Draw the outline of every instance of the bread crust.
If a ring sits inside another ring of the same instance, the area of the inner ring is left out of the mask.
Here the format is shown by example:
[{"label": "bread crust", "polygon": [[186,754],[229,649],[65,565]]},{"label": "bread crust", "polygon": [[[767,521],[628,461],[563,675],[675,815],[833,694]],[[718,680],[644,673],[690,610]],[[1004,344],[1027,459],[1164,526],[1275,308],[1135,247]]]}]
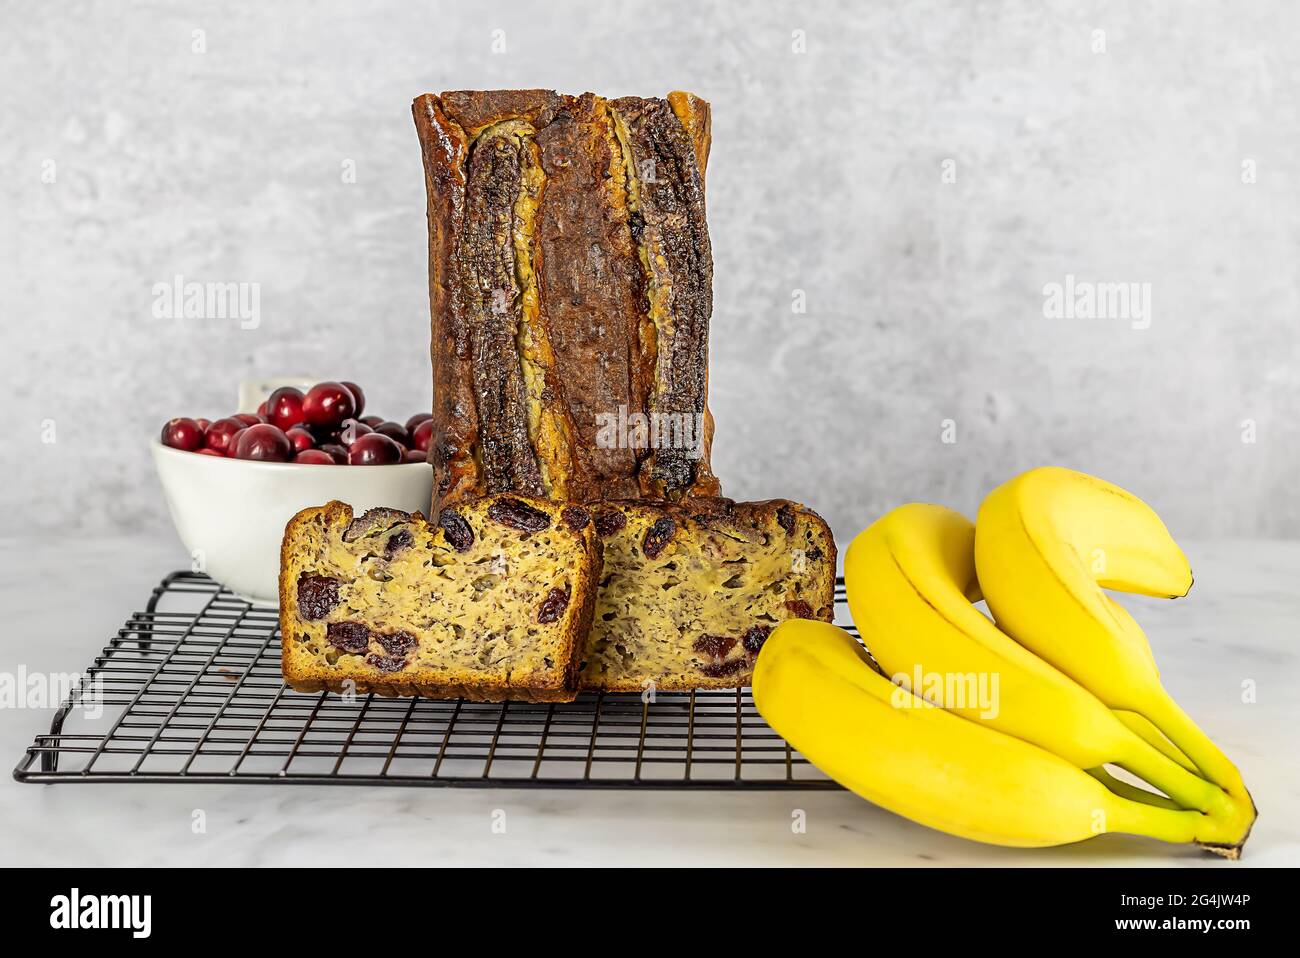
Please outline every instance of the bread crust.
[{"label": "bread crust", "polygon": [[442,93],[439,99],[448,118],[474,138],[488,127],[507,120],[523,120],[539,130],[549,124],[566,99],[553,91],[540,89],[522,90],[464,91],[449,91]]},{"label": "bread crust", "polygon": [[644,410],[651,384],[639,341],[639,318],[644,297],[641,269],[629,226],[624,182],[618,174],[618,146],[606,100],[585,93],[568,104],[536,137],[547,183],[539,212],[538,239],[546,254],[542,257],[541,274],[545,311],[577,448],[569,494],[578,501],[640,495],[638,451],[623,445],[598,442],[598,415],[621,406]]},{"label": "bread crust", "polygon": [[[647,401],[647,415],[698,428],[701,450],[676,442],[654,445],[642,460],[639,478],[643,497],[674,500],[684,495],[716,495],[720,489],[708,466],[712,435],[703,427],[707,404],[708,328],[712,310],[712,259],[705,212],[703,175],[696,159],[698,144],[667,100],[628,97],[610,101],[628,170],[633,236],[637,240],[649,307],[642,325],[642,351],[651,368],[652,385]],[[687,116],[699,127],[699,105],[682,100],[683,105],[695,108]]]},{"label": "bread crust", "polygon": [[[703,201],[703,176],[710,144],[710,105],[695,95],[676,90],[665,99],[625,97],[613,102],[592,94],[564,96],[545,90],[457,91],[419,96],[412,106],[424,156],[430,239],[430,296],[434,382],[432,462],[436,471],[433,516],[446,503],[511,489],[587,502],[622,497],[678,498],[719,493],[710,465],[713,421],[707,406],[707,329],[712,307],[711,259]],[[506,324],[519,326],[533,294],[514,278],[535,279],[537,351],[521,344],[519,366],[542,359],[532,378],[545,386],[521,390],[502,350],[475,350],[475,336],[501,319],[483,304],[484,282],[501,288],[510,311]],[[515,202],[524,187],[514,169],[473,183],[477,152],[504,135],[538,149],[543,173],[535,214]],[[694,435],[690,449],[597,442],[601,421],[621,416],[678,416]],[[496,204],[497,249],[474,226],[476,205]],[[486,282],[480,264],[494,258],[501,265]]]},{"label": "bread crust", "polygon": [[301,511],[288,522],[282,546],[279,589],[282,672],[287,685],[299,692],[373,693],[383,696],[418,696],[492,702],[509,701],[570,702],[578,692],[582,649],[590,628],[602,563],[600,546],[588,516],[581,527],[565,519],[565,505],[519,494],[481,499],[461,507],[483,509],[501,499],[515,499],[548,514],[555,529],[573,535],[574,550],[566,570],[573,587],[559,633],[562,640],[556,668],[508,676],[508,681],[476,670],[449,666],[423,668],[407,667],[396,673],[355,666],[346,674],[295,652],[291,638],[302,625],[294,592],[302,565],[294,555],[312,524],[328,530],[346,529],[379,513],[396,522],[410,522],[419,533],[429,533],[439,544],[446,541],[445,529],[427,522],[421,513],[406,514],[395,510],[374,510],[356,518],[350,505],[336,501]]},{"label": "bread crust", "polygon": [[446,115],[439,98],[426,95],[415,100],[413,112],[422,148],[428,204],[429,254],[429,293],[432,322],[431,359],[435,377],[432,404],[433,430],[430,439],[430,461],[435,463],[435,502],[442,496],[472,497],[483,492],[481,473],[474,459],[478,443],[478,412],[473,386],[468,332],[463,316],[455,257],[456,237],[464,216],[466,173],[469,139],[460,125]]}]

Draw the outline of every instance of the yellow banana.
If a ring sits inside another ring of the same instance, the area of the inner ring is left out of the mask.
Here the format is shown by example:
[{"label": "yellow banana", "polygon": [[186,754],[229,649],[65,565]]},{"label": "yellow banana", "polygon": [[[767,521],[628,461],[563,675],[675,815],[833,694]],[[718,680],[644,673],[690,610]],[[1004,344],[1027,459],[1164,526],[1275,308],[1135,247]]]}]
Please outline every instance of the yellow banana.
[{"label": "yellow banana", "polygon": [[1113,713],[1119,721],[1162,753],[1186,769],[1194,773],[1198,771],[1195,765],[1176,747],[1149,720],[1134,712],[1123,710],[1113,710]]},{"label": "yellow banana", "polygon": [[1185,595],[1193,583],[1189,563],[1155,512],[1137,497],[1103,480],[1067,469],[1048,467],[1028,471],[994,490],[982,503],[976,522],[975,561],[984,596],[1000,628],[1088,689],[1111,708],[1134,712],[1150,721],[1208,778],[1247,804],[1250,800],[1237,769],[1183,711],[1162,686],[1147,639],[1133,618],[1102,588],[1170,598]]},{"label": "yellow banana", "polygon": [[938,505],[915,503],[896,508],[856,537],[847,551],[844,566],[848,604],[863,641],[885,673],[924,698],[931,698],[928,686],[936,684],[945,691],[933,704],[1043,748],[1084,770],[1115,763],[1154,785],[1182,805],[1215,816],[1221,825],[1223,841],[1241,840],[1249,831],[1250,820],[1224,791],[1188,771],[1127,727],[1111,710],[1083,687],[999,630],[972,602],[980,598],[974,558],[975,526],[961,514]]},{"label": "yellow banana", "polygon": [[1197,811],[1175,810],[1119,797],[1083,770],[1038,747],[936,708],[873,671],[860,644],[834,625],[808,620],[787,620],[770,635],[758,657],[753,678],[753,698],[763,718],[813,764],[863,798],[924,825],[970,839],[1000,845],[1035,847],[1077,842],[1104,832],[1124,832],[1174,842],[1198,842],[1230,858],[1240,852],[1205,833],[1208,818]]}]

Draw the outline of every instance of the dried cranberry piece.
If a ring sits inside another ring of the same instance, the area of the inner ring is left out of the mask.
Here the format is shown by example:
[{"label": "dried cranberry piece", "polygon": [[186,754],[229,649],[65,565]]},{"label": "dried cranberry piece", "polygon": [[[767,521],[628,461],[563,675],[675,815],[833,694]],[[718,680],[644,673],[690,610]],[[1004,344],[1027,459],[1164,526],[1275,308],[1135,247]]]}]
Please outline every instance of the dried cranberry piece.
[{"label": "dried cranberry piece", "polygon": [[703,634],[695,640],[692,647],[697,652],[713,658],[723,658],[736,644],[737,640],[731,637]]},{"label": "dried cranberry piece", "polygon": [[366,663],[382,672],[389,673],[400,671],[408,665],[406,658],[394,656],[384,656],[372,653],[366,656]]},{"label": "dried cranberry piece", "polygon": [[390,558],[403,549],[410,547],[413,543],[413,536],[409,529],[402,529],[390,537],[387,542],[385,549],[385,555]]},{"label": "dried cranberry piece", "polygon": [[568,506],[563,509],[561,515],[563,520],[570,529],[574,531],[578,531],[586,527],[590,520],[590,517],[586,510],[576,506]]},{"label": "dried cranberry piece", "polygon": [[709,663],[698,667],[703,674],[712,677],[724,677],[733,675],[742,670],[746,664],[744,659],[737,659],[733,660]]},{"label": "dried cranberry piece", "polygon": [[809,619],[813,618],[813,611],[807,602],[803,600],[793,600],[785,602],[785,606],[796,618]]},{"label": "dried cranberry piece", "polygon": [[793,512],[789,505],[783,505],[776,511],[776,518],[779,525],[789,534],[793,533],[795,522]]},{"label": "dried cranberry piece", "polygon": [[312,573],[301,573],[297,584],[298,606],[300,617],[309,620],[318,620],[325,617],[339,602],[339,580]]},{"label": "dried cranberry piece", "polygon": [[654,559],[662,552],[675,533],[675,523],[671,518],[661,517],[655,521],[645,534],[642,545],[643,554],[648,558]]},{"label": "dried cranberry piece", "polygon": [[390,655],[405,657],[418,646],[418,639],[410,633],[405,631],[399,631],[389,634],[377,634],[373,637]]},{"label": "dried cranberry piece", "polygon": [[595,516],[595,530],[602,537],[607,537],[613,535],[623,529],[626,525],[626,517],[621,511],[607,511]]},{"label": "dried cranberry piece", "polygon": [[503,498],[493,502],[487,509],[488,517],[503,525],[527,532],[539,532],[549,527],[551,523],[550,517],[544,512],[517,499]]},{"label": "dried cranberry piece", "polygon": [[443,510],[439,516],[438,523],[444,532],[446,540],[459,552],[465,552],[473,545],[475,538],[474,533],[470,525],[459,513],[449,510]]},{"label": "dried cranberry piece", "polygon": [[364,624],[356,622],[337,622],[327,624],[326,638],[329,643],[342,651],[353,654],[358,654],[366,650],[370,637],[370,630]]},{"label": "dried cranberry piece", "polygon": [[771,626],[753,626],[745,632],[743,639],[743,646],[748,653],[758,653],[771,632]]},{"label": "dried cranberry piece", "polygon": [[538,616],[538,623],[551,623],[557,621],[561,616],[569,603],[571,594],[571,588],[567,583],[563,590],[557,587],[551,588],[539,607]]}]

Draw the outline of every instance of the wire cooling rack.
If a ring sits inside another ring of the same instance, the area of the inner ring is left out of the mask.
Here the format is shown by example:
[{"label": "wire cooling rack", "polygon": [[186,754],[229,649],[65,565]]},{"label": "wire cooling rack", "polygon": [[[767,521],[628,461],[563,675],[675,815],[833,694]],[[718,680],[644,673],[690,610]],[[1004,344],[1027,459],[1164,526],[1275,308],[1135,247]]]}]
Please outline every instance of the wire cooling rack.
[{"label": "wire cooling rack", "polygon": [[[278,615],[274,608],[251,605],[200,573],[176,572],[159,583],[143,612],[135,613],[98,656],[56,714],[47,734],[38,735],[14,771],[16,780],[28,782],[161,782],[342,784],[483,787],[789,789],[838,789],[762,721],[748,689],[640,694],[584,693],[573,703],[493,703],[295,692],[281,681]],[[843,599],[843,581],[837,584],[837,606]]]}]

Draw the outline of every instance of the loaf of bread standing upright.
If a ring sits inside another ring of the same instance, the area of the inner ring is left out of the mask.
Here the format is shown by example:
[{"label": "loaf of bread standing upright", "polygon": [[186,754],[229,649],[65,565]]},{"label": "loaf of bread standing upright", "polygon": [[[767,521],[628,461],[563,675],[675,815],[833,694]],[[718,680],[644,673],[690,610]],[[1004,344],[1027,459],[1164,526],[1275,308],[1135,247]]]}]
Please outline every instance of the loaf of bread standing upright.
[{"label": "loaf of bread standing upright", "polygon": [[707,405],[708,328],[712,309],[712,257],[705,215],[704,176],[710,141],[710,105],[690,93],[674,92],[663,98],[567,96],[544,90],[430,93],[414,100],[413,111],[422,147],[428,199],[430,301],[432,318],[434,507],[488,493],[511,491],[582,502],[614,498],[677,499],[720,492],[709,463],[713,424]]}]

